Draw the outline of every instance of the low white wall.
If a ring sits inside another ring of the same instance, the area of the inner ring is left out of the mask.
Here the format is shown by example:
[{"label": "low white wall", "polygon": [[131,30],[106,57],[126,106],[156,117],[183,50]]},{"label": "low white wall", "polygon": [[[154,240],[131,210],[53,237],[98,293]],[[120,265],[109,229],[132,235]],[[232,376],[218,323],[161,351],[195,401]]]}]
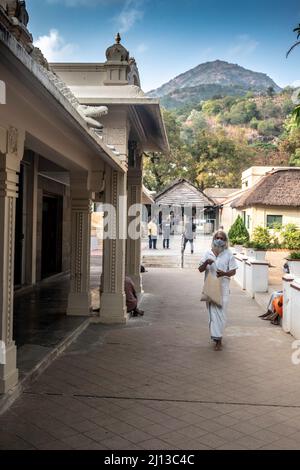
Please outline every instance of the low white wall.
[{"label": "low white wall", "polygon": [[247,257],[241,254],[236,254],[235,257],[238,267],[235,277],[235,280],[242,289],[245,290],[246,288],[246,263]]},{"label": "low white wall", "polygon": [[300,284],[299,280],[295,280],[291,283],[290,290],[290,332],[296,339],[300,339]]},{"label": "low white wall", "polygon": [[245,277],[246,285],[246,290],[249,295],[254,299],[255,293],[261,293],[268,292],[268,278],[269,262],[259,261],[249,257],[245,263],[246,265],[246,273]]},{"label": "low white wall", "polygon": [[283,276],[283,308],[282,325],[282,329],[288,334],[291,330],[291,321],[292,323],[291,314],[291,285],[294,280],[293,276],[289,274],[287,274]]}]

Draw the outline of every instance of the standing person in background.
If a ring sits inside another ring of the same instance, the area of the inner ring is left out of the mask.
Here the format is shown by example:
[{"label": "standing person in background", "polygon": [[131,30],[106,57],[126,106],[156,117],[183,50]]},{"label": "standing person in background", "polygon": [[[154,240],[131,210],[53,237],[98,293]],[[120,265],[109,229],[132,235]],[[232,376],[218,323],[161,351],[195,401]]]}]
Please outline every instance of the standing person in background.
[{"label": "standing person in background", "polygon": [[230,278],[236,274],[237,264],[232,252],[228,248],[228,239],[226,233],[222,231],[217,231],[213,237],[211,250],[207,251],[202,258],[200,262],[199,268],[200,273],[205,272],[205,278],[209,272],[209,270],[214,277],[221,278],[222,300],[222,306],[219,306],[211,302],[207,302],[207,306],[209,317],[209,325],[211,338],[215,343],[215,350],[218,351],[222,350],[222,339],[227,319],[227,308],[229,300],[229,292]]},{"label": "standing person in background", "polygon": [[156,244],[157,244],[158,228],[156,223],[154,219],[151,219],[149,223],[148,224],[148,229],[149,245],[149,249],[157,249]]},{"label": "standing person in background", "polygon": [[186,223],[185,226],[184,235],[183,233],[184,238],[183,251],[185,251],[186,244],[189,242],[191,246],[191,254],[195,253],[194,252],[194,235],[193,226],[194,226],[192,218],[188,218]]},{"label": "standing person in background", "polygon": [[164,222],[163,220],[162,226],[163,244],[163,248],[169,249],[169,247],[171,228],[170,217],[168,217]]}]

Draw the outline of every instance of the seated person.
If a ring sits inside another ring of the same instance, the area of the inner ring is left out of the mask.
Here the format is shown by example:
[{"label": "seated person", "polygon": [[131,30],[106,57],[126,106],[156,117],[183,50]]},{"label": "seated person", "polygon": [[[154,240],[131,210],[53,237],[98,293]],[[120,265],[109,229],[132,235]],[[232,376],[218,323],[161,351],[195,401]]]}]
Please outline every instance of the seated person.
[{"label": "seated person", "polygon": [[131,315],[133,316],[144,315],[144,311],[137,308],[137,304],[138,302],[137,296],[134,284],[130,277],[126,276],[125,279],[125,286],[126,302],[127,312],[132,314]]},{"label": "seated person", "polygon": [[265,320],[270,320],[272,324],[277,325],[279,325],[282,317],[283,311],[283,292],[281,291],[277,291],[273,292],[269,301],[269,302],[266,313],[259,316],[261,318]]}]

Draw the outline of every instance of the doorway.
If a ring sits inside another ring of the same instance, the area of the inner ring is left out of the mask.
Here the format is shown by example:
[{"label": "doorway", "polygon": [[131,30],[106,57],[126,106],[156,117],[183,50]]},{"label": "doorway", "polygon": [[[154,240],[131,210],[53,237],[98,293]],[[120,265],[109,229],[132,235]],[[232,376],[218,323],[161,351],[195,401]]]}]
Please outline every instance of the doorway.
[{"label": "doorway", "polygon": [[42,221],[42,253],[41,274],[41,278],[43,279],[55,274],[62,272],[62,214],[63,200],[61,196],[55,195],[48,193],[44,193],[43,196]]}]

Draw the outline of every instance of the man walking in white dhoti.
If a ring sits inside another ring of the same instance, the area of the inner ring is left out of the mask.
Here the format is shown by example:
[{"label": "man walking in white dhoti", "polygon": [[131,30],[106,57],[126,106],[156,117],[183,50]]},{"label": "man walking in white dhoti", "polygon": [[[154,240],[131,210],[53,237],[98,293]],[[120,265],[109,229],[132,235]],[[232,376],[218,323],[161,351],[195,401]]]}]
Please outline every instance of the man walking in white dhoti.
[{"label": "man walking in white dhoti", "polygon": [[200,273],[205,272],[205,278],[209,272],[218,278],[221,278],[222,296],[222,306],[219,306],[211,302],[207,302],[207,305],[209,317],[209,325],[211,337],[215,343],[215,350],[220,351],[222,348],[222,340],[227,318],[227,309],[229,298],[229,290],[230,278],[236,274],[237,264],[232,252],[228,248],[228,238],[225,232],[221,231],[217,231],[213,237],[211,250],[207,251],[202,258],[200,262],[199,268]]}]

